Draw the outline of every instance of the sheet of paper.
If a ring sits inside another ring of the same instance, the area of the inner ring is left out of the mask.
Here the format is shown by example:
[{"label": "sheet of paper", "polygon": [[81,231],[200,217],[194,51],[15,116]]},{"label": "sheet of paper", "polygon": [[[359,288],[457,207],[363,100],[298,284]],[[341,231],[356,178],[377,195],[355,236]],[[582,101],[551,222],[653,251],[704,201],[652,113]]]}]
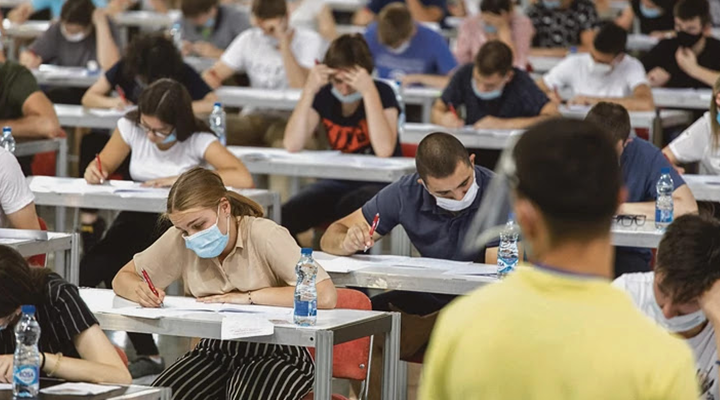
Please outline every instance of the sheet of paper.
[{"label": "sheet of paper", "polygon": [[132,317],[157,320],[163,318],[185,315],[193,311],[184,310],[170,309],[166,307],[162,308],[146,308],[138,306],[133,307],[126,307],[105,309],[101,311],[110,314],[114,314]]},{"label": "sheet of paper", "polygon": [[5,390],[12,390],[12,384],[8,383],[0,383],[0,391]]},{"label": "sheet of paper", "polygon": [[338,257],[331,259],[317,260],[320,265],[328,272],[341,273],[346,273],[373,266],[378,264],[370,261],[347,257]]},{"label": "sheet of paper", "polygon": [[409,257],[399,262],[393,262],[393,266],[401,266],[432,269],[443,270],[449,270],[473,264],[470,262],[466,262],[427,258]]},{"label": "sheet of paper", "polygon": [[460,266],[450,269],[449,269],[442,274],[446,275],[474,276],[491,276],[497,274],[497,266],[487,265],[467,264],[469,265]]},{"label": "sheet of paper", "polygon": [[120,386],[102,385],[78,382],[69,382],[42,389],[39,391],[44,394],[59,395],[69,395],[67,396],[76,395],[96,395],[109,392],[121,388]]},{"label": "sheet of paper", "polygon": [[267,319],[260,316],[243,314],[226,315],[223,319],[221,326],[221,340],[230,340],[251,337],[267,336],[274,334],[274,325]]},{"label": "sheet of paper", "polygon": [[114,109],[105,109],[93,108],[88,110],[88,112],[93,115],[100,117],[122,117],[132,109],[128,108],[122,110]]}]

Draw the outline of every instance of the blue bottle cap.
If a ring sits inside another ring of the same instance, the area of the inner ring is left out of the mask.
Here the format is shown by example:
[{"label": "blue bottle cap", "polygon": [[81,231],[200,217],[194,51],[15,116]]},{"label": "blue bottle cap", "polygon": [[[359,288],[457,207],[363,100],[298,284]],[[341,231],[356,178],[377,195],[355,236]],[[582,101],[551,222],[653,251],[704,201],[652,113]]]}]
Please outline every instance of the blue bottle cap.
[{"label": "blue bottle cap", "polygon": [[32,314],[34,315],[36,311],[36,309],[34,305],[22,305],[21,310],[22,313],[25,314]]},{"label": "blue bottle cap", "polygon": [[671,168],[669,167],[662,167],[661,170],[661,174],[670,174],[671,170]]},{"label": "blue bottle cap", "polygon": [[313,251],[313,249],[311,248],[302,248],[301,251],[301,255],[305,256],[308,255],[312,255]]},{"label": "blue bottle cap", "polygon": [[514,222],[515,216],[514,212],[510,211],[512,212],[509,212],[508,217],[508,221],[513,220]]},{"label": "blue bottle cap", "polygon": [[3,133],[4,132],[8,131],[9,132],[11,131],[11,127],[9,126],[4,126],[2,129]]},{"label": "blue bottle cap", "polygon": [[219,102],[215,102],[214,105],[214,107],[222,107],[222,104]]}]

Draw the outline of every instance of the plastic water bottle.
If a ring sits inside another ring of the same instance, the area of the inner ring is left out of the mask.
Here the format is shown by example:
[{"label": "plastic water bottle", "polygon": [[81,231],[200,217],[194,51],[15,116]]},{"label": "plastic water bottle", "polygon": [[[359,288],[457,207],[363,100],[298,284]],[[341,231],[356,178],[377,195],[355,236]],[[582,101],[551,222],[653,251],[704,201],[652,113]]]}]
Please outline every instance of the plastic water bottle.
[{"label": "plastic water bottle", "polygon": [[214,103],[213,110],[209,117],[209,124],[211,129],[217,136],[222,145],[225,146],[227,141],[226,138],[226,113],[223,109],[222,104],[218,102]]},{"label": "plastic water bottle", "polygon": [[302,248],[301,257],[296,266],[297,282],[295,289],[294,306],[294,324],[302,326],[314,326],[317,318],[317,296],[316,279],[318,267],[312,256],[312,249],[308,248]]},{"label": "plastic water bottle", "polygon": [[39,392],[40,354],[38,347],[38,343],[41,332],[40,327],[35,318],[35,306],[31,305],[23,305],[21,309],[22,315],[15,328],[16,346],[13,362],[13,394],[14,398],[36,398]]},{"label": "plastic water bottle", "polygon": [[501,240],[499,245],[497,261],[498,267],[498,275],[502,277],[513,271],[516,267],[518,263],[518,248],[519,228],[514,221],[514,215],[511,213],[509,217],[504,230],[500,235]]},{"label": "plastic water bottle", "polygon": [[670,174],[670,167],[661,168],[661,176],[656,185],[656,191],[655,220],[656,228],[663,230],[669,225],[671,224],[674,218],[674,207],[672,195],[674,191],[674,183]]},{"label": "plastic water bottle", "polygon": [[170,30],[170,34],[172,38],[174,44],[178,50],[182,51],[183,44],[182,31],[181,25],[180,22],[175,22],[172,26]]},{"label": "plastic water bottle", "polygon": [[14,152],[16,148],[16,143],[14,138],[12,134],[11,128],[9,126],[5,126],[2,130],[2,137],[0,140],[0,147],[2,147],[11,153],[15,153]]}]

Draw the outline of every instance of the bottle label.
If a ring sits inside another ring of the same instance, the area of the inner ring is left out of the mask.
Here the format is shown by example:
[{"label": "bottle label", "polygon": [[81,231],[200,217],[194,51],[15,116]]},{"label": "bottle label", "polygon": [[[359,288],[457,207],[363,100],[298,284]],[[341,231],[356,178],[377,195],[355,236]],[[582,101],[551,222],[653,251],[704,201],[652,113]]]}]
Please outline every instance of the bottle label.
[{"label": "bottle label", "polygon": [[15,368],[14,379],[15,383],[24,386],[31,386],[35,385],[39,383],[39,370],[38,366],[25,365]]},{"label": "bottle label", "polygon": [[310,301],[295,300],[294,305],[294,315],[298,316],[307,317],[313,317],[317,315],[316,300]]}]

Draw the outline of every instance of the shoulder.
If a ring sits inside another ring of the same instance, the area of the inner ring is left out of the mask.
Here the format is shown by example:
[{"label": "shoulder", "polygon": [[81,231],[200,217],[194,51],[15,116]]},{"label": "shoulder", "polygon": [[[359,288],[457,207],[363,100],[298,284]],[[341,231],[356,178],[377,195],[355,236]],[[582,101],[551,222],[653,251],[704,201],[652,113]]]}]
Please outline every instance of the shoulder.
[{"label": "shoulder", "polygon": [[117,123],[117,127],[121,134],[125,135],[129,135],[139,128],[137,124],[129,119],[127,116],[123,116],[123,117],[119,119]]},{"label": "shoulder", "polygon": [[374,82],[377,89],[381,97],[386,96],[390,96],[395,97],[395,92],[393,88],[387,83],[380,80],[375,79]]},{"label": "shoulder", "polygon": [[295,29],[295,33],[293,42],[306,44],[308,40],[310,43],[317,42],[323,42],[322,37],[316,32],[312,30],[305,28],[301,27],[297,27],[293,29]]},{"label": "shoulder", "polygon": [[635,152],[645,155],[652,156],[656,155],[661,154],[661,149],[660,149],[646,140],[637,137],[633,137],[631,142],[627,144],[626,149],[628,148]]},{"label": "shoulder", "polygon": [[516,85],[521,88],[530,88],[530,89],[534,88],[538,90],[537,86],[528,73],[519,69],[514,67],[513,69],[514,75],[511,84]]},{"label": "shoulder", "polygon": [[720,40],[714,37],[706,37],[707,43],[708,48],[712,49],[715,55],[716,49],[720,49]]},{"label": "shoulder", "polygon": [[78,287],[66,281],[58,275],[54,273],[48,275],[45,285],[48,300],[50,306],[55,309],[59,309],[59,308],[69,304],[75,307],[87,307],[80,296]]},{"label": "shoulder", "polygon": [[27,68],[20,64],[13,61],[5,61],[0,68],[0,73],[5,73],[5,79],[7,79],[7,75],[16,74],[25,74],[23,73],[32,74]]},{"label": "shoulder", "polygon": [[[659,42],[658,43],[653,49],[654,51],[655,49],[662,50],[676,49],[680,46],[679,45],[677,38],[670,38],[668,39],[664,39]],[[710,41],[707,42],[710,43]]]},{"label": "shoulder", "polygon": [[625,54],[621,63],[622,66],[627,69],[640,69],[644,70],[643,64],[636,58],[630,55],[626,54]]},{"label": "shoulder", "polygon": [[286,238],[291,238],[288,230],[267,218],[261,218],[245,216],[243,218],[243,222],[247,230],[247,239],[254,242],[256,245],[265,243],[271,241],[281,240]]},{"label": "shoulder", "polygon": [[494,172],[484,167],[479,165],[475,165],[474,168],[476,175],[476,182],[482,187],[488,185],[490,181],[494,176]]},{"label": "shoulder", "polygon": [[0,174],[7,172],[9,167],[17,164],[17,160],[14,155],[5,149],[0,146]]},{"label": "shoulder", "polygon": [[445,41],[441,34],[434,30],[425,26],[420,23],[416,23],[417,31],[417,35],[424,40],[437,40],[439,39]]},{"label": "shoulder", "polygon": [[397,181],[387,186],[388,190],[398,193],[401,201],[408,198],[408,197],[404,195],[410,195],[413,193],[424,190],[422,186],[418,181],[420,178],[418,172],[412,174],[406,175],[402,177]]},{"label": "shoulder", "polygon": [[201,75],[197,72],[198,71],[188,64],[184,62],[183,63],[183,71],[182,71],[184,79],[201,79]]}]

